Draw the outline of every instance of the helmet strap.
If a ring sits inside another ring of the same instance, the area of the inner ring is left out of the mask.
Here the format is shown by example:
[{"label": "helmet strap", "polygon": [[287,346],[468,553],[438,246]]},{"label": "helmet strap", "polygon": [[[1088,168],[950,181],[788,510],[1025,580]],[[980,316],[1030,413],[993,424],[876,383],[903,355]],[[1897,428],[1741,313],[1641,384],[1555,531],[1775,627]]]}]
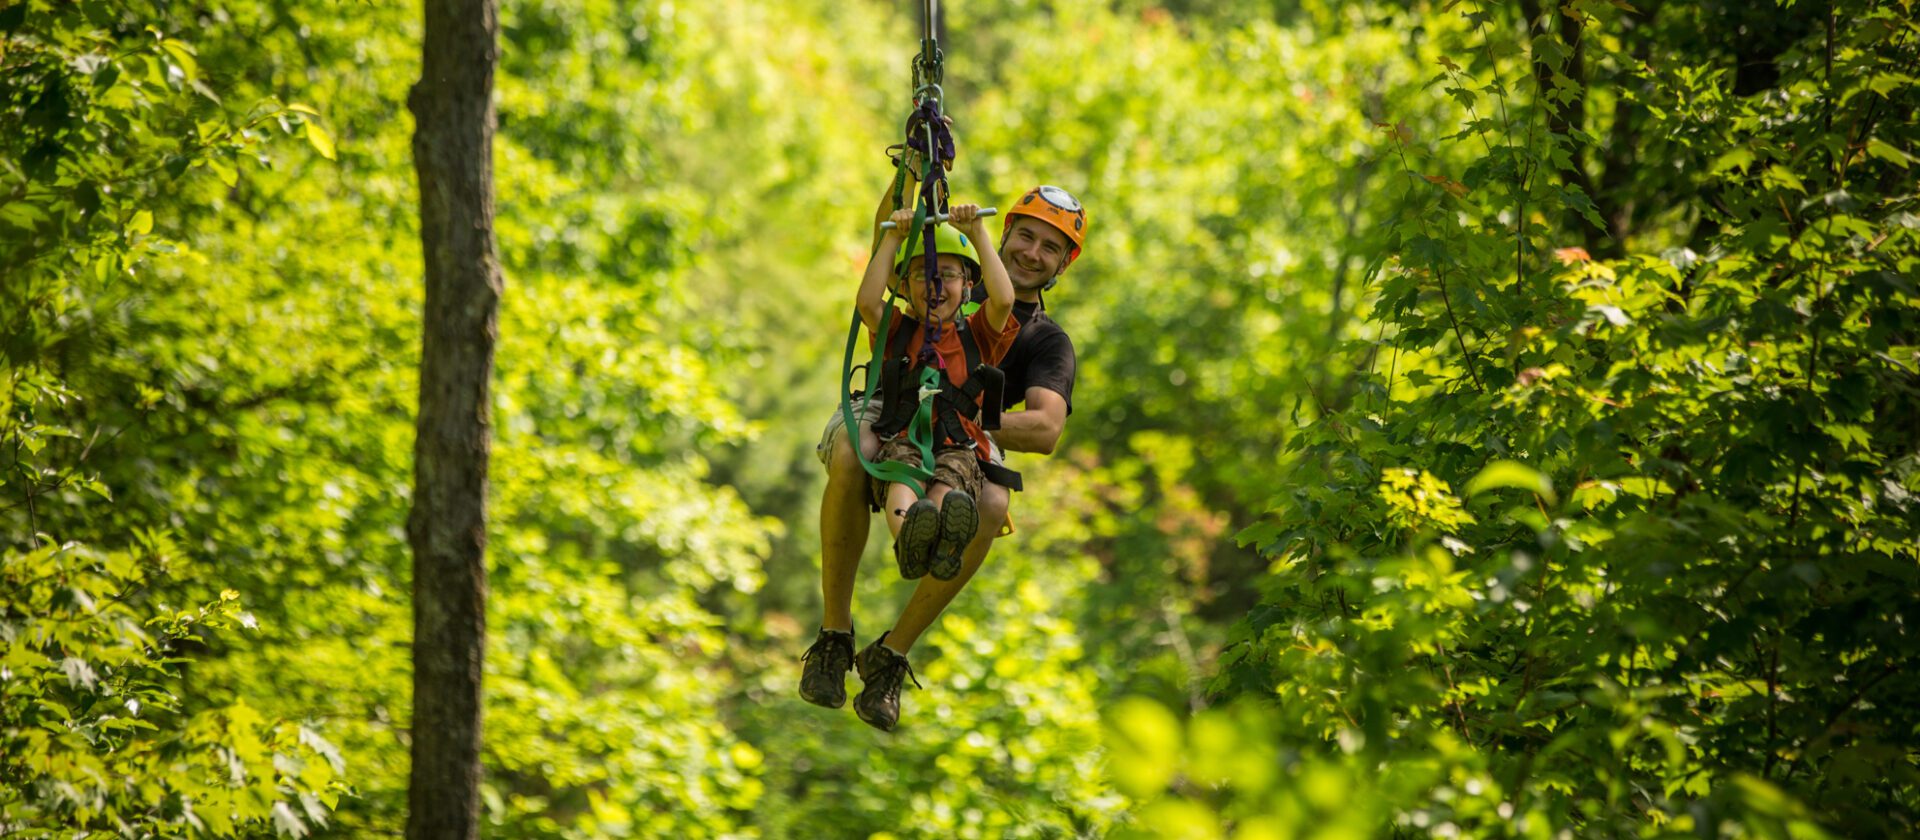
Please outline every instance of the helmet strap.
[{"label": "helmet strap", "polygon": [[1068,266],[1067,264],[1063,264],[1052,277],[1050,277],[1042,287],[1040,291],[1045,291],[1050,290],[1058,283],[1060,278],[1064,273]]}]

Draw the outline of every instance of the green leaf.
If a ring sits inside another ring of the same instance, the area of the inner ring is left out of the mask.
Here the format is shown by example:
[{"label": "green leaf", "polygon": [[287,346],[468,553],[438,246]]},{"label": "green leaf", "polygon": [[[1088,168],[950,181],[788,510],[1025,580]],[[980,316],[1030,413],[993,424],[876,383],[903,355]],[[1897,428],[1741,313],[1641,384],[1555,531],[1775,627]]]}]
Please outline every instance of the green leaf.
[{"label": "green leaf", "polygon": [[198,77],[198,65],[191,46],[180,41],[169,40],[161,42],[160,46],[174,61],[181,70],[186,79],[191,80]]},{"label": "green leaf", "polygon": [[1130,697],[1120,701],[1108,712],[1109,746],[1118,760],[1114,764],[1116,780],[1124,790],[1138,797],[1163,789],[1175,771],[1183,737],[1182,726],[1176,717],[1159,703],[1141,697]]},{"label": "green leaf", "polygon": [[1744,145],[1727,151],[1714,161],[1710,171],[1714,174],[1719,174],[1732,170],[1744,170],[1754,162],[1755,156],[1752,150]]},{"label": "green leaf", "polygon": [[62,670],[67,677],[70,687],[79,688],[83,686],[87,690],[91,691],[98,679],[97,675],[92,667],[85,661],[76,657],[68,657],[61,662]]},{"label": "green leaf", "polygon": [[1673,490],[1667,482],[1661,479],[1639,476],[1630,476],[1617,479],[1617,484],[1621,491],[1636,497],[1651,499],[1671,494]]},{"label": "green leaf", "polygon": [[1598,312],[1612,325],[1618,327],[1625,327],[1631,325],[1632,320],[1620,307],[1609,305],[1598,305],[1590,307],[1590,311]]},{"label": "green leaf", "polygon": [[233,187],[237,185],[238,175],[236,168],[218,157],[212,157],[207,159],[208,168],[228,187]]},{"label": "green leaf", "polygon": [[1915,159],[1912,155],[1893,146],[1885,141],[1876,138],[1868,141],[1866,148],[1866,152],[1869,156],[1885,160],[1903,168],[1908,168]]},{"label": "green leaf", "polygon": [[1557,496],[1554,491],[1549,477],[1526,465],[1515,461],[1501,460],[1489,464],[1467,482],[1463,491],[1469,496],[1475,496],[1492,489],[1511,488],[1523,489],[1541,496],[1549,504],[1557,504]]},{"label": "green leaf", "polygon": [[1866,429],[1860,426],[1851,424],[1832,424],[1819,427],[1841,445],[1844,450],[1867,452],[1871,451],[1871,438]]},{"label": "green leaf", "polygon": [[1901,89],[1913,86],[1915,82],[1913,77],[1898,73],[1885,72],[1875,74],[1870,78],[1867,84],[1868,89],[1884,97],[1891,97],[1893,93]]},{"label": "green leaf", "polygon": [[151,211],[140,210],[133,215],[127,225],[128,232],[141,235],[150,233],[153,227],[154,217]]},{"label": "green leaf", "polygon": [[1805,194],[1806,188],[1801,178],[1789,169],[1779,165],[1769,166],[1762,176],[1762,184],[1771,189],[1785,189]]},{"label": "green leaf", "polygon": [[1243,548],[1251,546],[1263,546],[1279,534],[1280,527],[1277,523],[1270,521],[1260,521],[1240,531],[1235,537],[1236,545]]},{"label": "green leaf", "polygon": [[113,500],[110,490],[97,478],[77,478],[73,483],[79,488],[93,492],[109,502]]},{"label": "green leaf", "polygon": [[310,144],[325,158],[329,160],[336,160],[335,144],[330,134],[316,122],[308,119],[305,123],[305,135]]},{"label": "green leaf", "polygon": [[14,201],[0,206],[0,221],[4,221],[22,230],[30,232],[34,231],[39,223],[48,219],[47,214],[38,207],[25,201]]},{"label": "green leaf", "polygon": [[297,840],[309,834],[309,829],[296,813],[284,802],[276,802],[272,804],[271,814],[276,834],[287,836]]}]

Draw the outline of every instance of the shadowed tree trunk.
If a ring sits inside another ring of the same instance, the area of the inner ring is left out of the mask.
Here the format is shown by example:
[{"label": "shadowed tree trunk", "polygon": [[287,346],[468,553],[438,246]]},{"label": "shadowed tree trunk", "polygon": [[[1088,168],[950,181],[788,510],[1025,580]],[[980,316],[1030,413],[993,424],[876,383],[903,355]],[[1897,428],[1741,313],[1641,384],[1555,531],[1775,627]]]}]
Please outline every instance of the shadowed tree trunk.
[{"label": "shadowed tree trunk", "polygon": [[407,836],[412,840],[478,837],[482,677],[486,587],[485,561],[490,424],[490,382],[502,282],[494,251],[491,146],[495,120],[492,98],[498,24],[495,0],[426,0],[422,79],[411,90],[408,103],[416,121],[413,148],[421,200],[421,227],[426,287],[417,433],[415,493],[407,530],[414,557],[414,701]]}]

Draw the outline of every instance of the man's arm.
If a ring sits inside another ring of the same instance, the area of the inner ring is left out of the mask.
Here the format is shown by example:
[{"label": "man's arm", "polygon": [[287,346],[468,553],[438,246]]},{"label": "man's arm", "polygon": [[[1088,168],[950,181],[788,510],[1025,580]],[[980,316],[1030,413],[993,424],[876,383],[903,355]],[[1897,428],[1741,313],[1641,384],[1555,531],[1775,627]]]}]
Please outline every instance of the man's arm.
[{"label": "man's arm", "polygon": [[1065,397],[1049,388],[1034,386],[1025,391],[1025,410],[1002,414],[1000,428],[993,433],[994,441],[1005,450],[1051,455],[1063,431],[1067,415],[1067,403]]}]

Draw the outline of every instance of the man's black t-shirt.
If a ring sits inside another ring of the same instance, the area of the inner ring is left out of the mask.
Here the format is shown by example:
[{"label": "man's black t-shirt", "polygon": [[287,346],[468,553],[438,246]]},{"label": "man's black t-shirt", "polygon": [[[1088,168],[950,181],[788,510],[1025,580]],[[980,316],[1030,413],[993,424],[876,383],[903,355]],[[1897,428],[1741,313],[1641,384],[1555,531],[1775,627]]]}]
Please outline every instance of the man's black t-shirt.
[{"label": "man's black t-shirt", "polygon": [[[1034,303],[1015,301],[1013,316],[1022,326],[1000,366],[1007,380],[1003,395],[1003,410],[1010,410],[1024,401],[1029,387],[1043,387],[1058,393],[1066,400],[1069,415],[1072,409],[1072,391],[1077,369],[1077,360],[1072,343],[1066,332]],[[983,303],[986,297],[984,287],[976,287],[974,299]]]}]

